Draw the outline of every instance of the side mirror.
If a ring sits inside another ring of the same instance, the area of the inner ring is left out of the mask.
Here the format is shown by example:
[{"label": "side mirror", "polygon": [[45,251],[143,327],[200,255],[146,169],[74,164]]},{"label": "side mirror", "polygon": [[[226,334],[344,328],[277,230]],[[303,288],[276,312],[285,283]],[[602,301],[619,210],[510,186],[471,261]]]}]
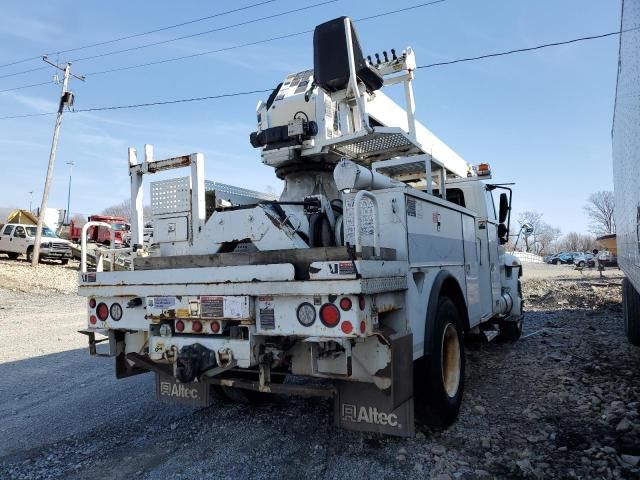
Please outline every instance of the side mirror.
[{"label": "side mirror", "polygon": [[510,208],[507,193],[501,193],[499,199],[499,223],[502,224],[506,221],[508,213]]},{"label": "side mirror", "polygon": [[499,239],[501,245],[505,244],[508,240],[508,230],[505,224],[504,223],[500,223],[497,228],[497,232]]}]

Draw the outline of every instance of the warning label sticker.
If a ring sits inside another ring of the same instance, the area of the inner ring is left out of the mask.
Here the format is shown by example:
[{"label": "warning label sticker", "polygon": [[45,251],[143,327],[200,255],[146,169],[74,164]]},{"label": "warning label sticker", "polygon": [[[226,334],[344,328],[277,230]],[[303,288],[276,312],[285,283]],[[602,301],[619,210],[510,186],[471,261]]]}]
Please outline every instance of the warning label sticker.
[{"label": "warning label sticker", "polygon": [[201,316],[204,318],[224,318],[224,297],[220,296],[200,296],[201,308]]},{"label": "warning label sticker", "polygon": [[339,268],[339,274],[342,275],[347,275],[356,274],[353,262],[340,262],[338,266]]},{"label": "warning label sticker", "polygon": [[166,309],[173,308],[175,305],[175,297],[154,297],[153,300],[153,307],[157,309]]},{"label": "warning label sticker", "polygon": [[275,329],[275,305],[274,300],[272,296],[258,296],[259,306],[259,311],[260,327],[264,330],[268,330]]}]

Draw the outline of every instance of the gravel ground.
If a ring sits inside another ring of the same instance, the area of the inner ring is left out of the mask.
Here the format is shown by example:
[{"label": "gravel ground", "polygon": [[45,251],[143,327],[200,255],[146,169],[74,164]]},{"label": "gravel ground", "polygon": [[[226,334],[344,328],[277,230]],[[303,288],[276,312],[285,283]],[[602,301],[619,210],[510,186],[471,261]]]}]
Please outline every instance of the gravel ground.
[{"label": "gravel ground", "polygon": [[[272,403],[256,407],[220,402],[206,409],[190,409],[158,403],[153,398],[153,377],[146,375],[115,381],[111,359],[89,357],[83,337],[74,331],[83,326],[84,301],[62,286],[74,283],[76,272],[57,267],[60,278],[41,266],[34,278],[8,281],[4,261],[0,261],[0,432],[0,479],[226,478],[412,478],[463,479],[502,478],[640,478],[640,350],[629,346],[624,338],[620,302],[620,271],[607,269],[602,280],[597,272],[578,272],[566,266],[527,265],[524,290],[527,310],[524,338],[515,344],[468,342],[465,397],[459,421],[443,432],[420,427],[415,439],[402,439],[337,430],[331,422],[331,404],[325,400],[276,397]],[[28,267],[9,266],[19,275],[34,276]]]}]

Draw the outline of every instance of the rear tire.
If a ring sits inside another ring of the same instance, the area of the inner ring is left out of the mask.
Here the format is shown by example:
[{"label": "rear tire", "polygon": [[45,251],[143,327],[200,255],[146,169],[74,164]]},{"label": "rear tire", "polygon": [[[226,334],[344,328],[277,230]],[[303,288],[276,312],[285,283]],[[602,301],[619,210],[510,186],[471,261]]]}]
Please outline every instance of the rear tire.
[{"label": "rear tire", "polygon": [[19,258],[20,254],[15,252],[8,252],[7,254],[9,258],[9,259],[13,260],[17,260]]},{"label": "rear tire", "polygon": [[61,261],[61,265],[63,265],[63,266],[68,264],[69,262],[69,260],[67,259],[62,259]]},{"label": "rear tire", "polygon": [[33,260],[33,248],[31,247],[29,247],[26,253],[26,258],[29,263],[31,263]]},{"label": "rear tire", "polygon": [[558,265],[559,261],[558,259],[554,259],[552,262],[553,265]]},{"label": "rear tire", "polygon": [[640,296],[628,279],[624,277],[622,286],[623,294],[623,313],[625,329],[625,332],[630,343],[636,346],[640,346]]},{"label": "rear tire", "polygon": [[414,370],[414,387],[416,395],[416,410],[426,424],[435,427],[446,427],[452,424],[457,418],[462,400],[464,385],[465,361],[463,324],[460,314],[453,301],[447,297],[441,297],[438,302],[437,311],[431,341],[431,354],[417,361]]},{"label": "rear tire", "polygon": [[578,262],[577,266],[579,267],[583,267],[585,266],[585,262],[583,261],[579,261],[581,262]]}]

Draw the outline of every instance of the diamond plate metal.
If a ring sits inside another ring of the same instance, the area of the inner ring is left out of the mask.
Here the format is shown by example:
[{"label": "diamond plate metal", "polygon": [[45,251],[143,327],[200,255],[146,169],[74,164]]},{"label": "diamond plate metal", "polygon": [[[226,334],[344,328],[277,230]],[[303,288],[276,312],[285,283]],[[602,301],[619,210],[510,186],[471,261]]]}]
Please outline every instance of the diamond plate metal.
[{"label": "diamond plate metal", "polygon": [[277,196],[252,190],[221,183],[212,181],[205,181],[205,191],[215,191],[218,198],[230,201],[233,205],[243,205],[259,203],[261,201],[274,201],[278,199]]},{"label": "diamond plate metal", "polygon": [[406,277],[385,277],[381,278],[362,279],[361,282],[362,294],[375,294],[384,292],[404,290],[407,288],[407,282]]},{"label": "diamond plate metal", "polygon": [[365,158],[373,154],[377,156],[384,152],[398,152],[415,148],[413,142],[405,135],[401,133],[376,133],[378,132],[366,136],[362,139],[357,139],[351,142],[335,146],[335,150],[343,155],[355,158]]}]

